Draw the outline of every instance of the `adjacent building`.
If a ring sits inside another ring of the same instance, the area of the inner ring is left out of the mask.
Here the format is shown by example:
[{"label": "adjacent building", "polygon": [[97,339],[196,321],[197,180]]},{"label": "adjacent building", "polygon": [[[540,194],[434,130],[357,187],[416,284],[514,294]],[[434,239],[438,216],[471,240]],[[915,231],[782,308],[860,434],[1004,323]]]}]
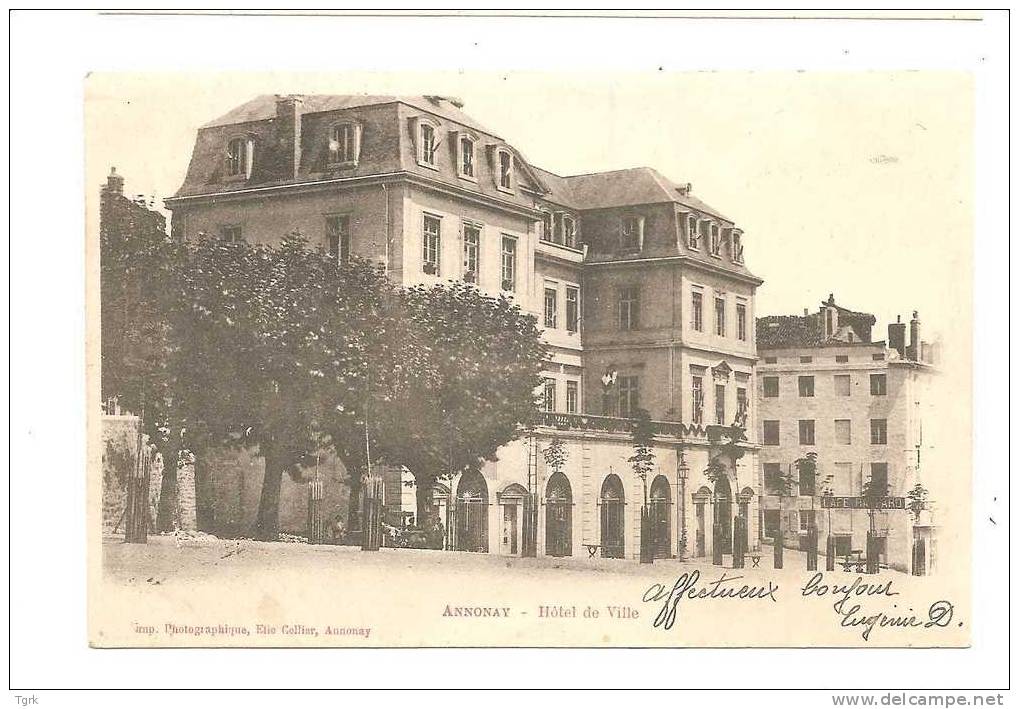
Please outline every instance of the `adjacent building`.
[{"label": "adjacent building", "polygon": [[[491,294],[505,294],[538,319],[551,352],[543,370],[543,424],[505,447],[481,472],[438,485],[431,493],[452,548],[520,555],[524,500],[532,492],[539,496],[538,554],[586,556],[586,548],[608,557],[636,557],[639,550],[639,509],[646,499],[654,510],[657,555],[679,556],[684,537],[689,555],[711,554],[711,523],[741,511],[751,519],[750,538],[758,539],[757,418],[750,396],[757,389],[754,293],[762,282],[745,267],[742,231],[732,220],[694,196],[690,184],[677,184],[648,167],[562,177],[530,163],[518,148],[465,114],[461,101],[448,97],[334,96],[259,96],[200,128],[184,184],[166,206],[173,211],[172,235],[179,240],[208,236],[269,244],[296,230],[340,260],[354,254],[380,261],[396,284],[408,285],[464,280]],[[630,419],[639,408],[649,411],[655,423],[657,471],[644,483],[631,471]],[[728,424],[744,420],[748,436],[731,456],[708,433],[708,426]],[[555,436],[564,441],[568,462],[559,474],[546,470],[543,453]],[[725,475],[705,477],[710,458],[717,458]]]},{"label": "adjacent building", "polygon": [[[833,535],[839,556],[863,549],[872,514],[864,509],[821,509],[821,495],[827,490],[839,497],[860,497],[868,481],[892,497],[905,497],[920,479],[922,454],[932,443],[923,439],[925,418],[931,420],[929,388],[938,358],[938,346],[921,340],[919,314],[913,312],[907,343],[905,322],[889,323],[887,340],[872,339],[875,316],[839,306],[831,294],[816,310],[798,315],[761,317],[757,323],[758,434],[762,483],[761,526],[766,539],[783,535],[787,545],[803,544],[811,524],[817,523],[823,552],[827,534]],[[891,509],[873,513],[883,564],[904,570],[909,568],[914,523],[909,510]],[[799,473],[795,462],[811,452],[817,453],[817,474]],[[784,476],[792,485],[783,485]]]}]

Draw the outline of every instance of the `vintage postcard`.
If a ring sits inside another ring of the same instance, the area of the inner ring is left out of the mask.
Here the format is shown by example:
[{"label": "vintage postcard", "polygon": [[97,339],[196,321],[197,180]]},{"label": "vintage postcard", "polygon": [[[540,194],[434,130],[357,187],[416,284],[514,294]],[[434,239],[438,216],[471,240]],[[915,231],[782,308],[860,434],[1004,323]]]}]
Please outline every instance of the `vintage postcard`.
[{"label": "vintage postcard", "polygon": [[89,640],[93,647],[959,647],[970,644],[973,99],[971,76],[950,72],[548,73],[497,74],[90,74],[85,83],[89,281]]}]

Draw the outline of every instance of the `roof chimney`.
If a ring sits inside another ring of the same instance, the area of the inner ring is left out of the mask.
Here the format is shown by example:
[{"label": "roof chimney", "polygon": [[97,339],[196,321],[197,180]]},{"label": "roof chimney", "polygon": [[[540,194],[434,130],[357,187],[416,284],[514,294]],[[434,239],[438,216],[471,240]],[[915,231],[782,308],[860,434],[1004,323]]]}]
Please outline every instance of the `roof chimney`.
[{"label": "roof chimney", "polygon": [[920,361],[921,356],[920,331],[920,322],[918,316],[918,311],[914,310],[912,316],[910,323],[910,344],[908,350],[908,358],[914,361]]},{"label": "roof chimney", "polygon": [[804,308],[803,311],[803,315],[804,317],[808,317],[809,315],[809,310],[808,308]]},{"label": "roof chimney", "polygon": [[448,103],[459,109],[462,109],[464,105],[464,101],[458,97],[438,95],[425,95],[424,98],[435,104],[442,102]]},{"label": "roof chimney", "polygon": [[301,151],[301,125],[300,106],[302,102],[302,97],[297,95],[276,95],[276,106],[275,136],[280,158],[280,163],[284,178],[290,179],[297,178],[300,169]]},{"label": "roof chimney", "polygon": [[905,334],[906,324],[901,322],[901,316],[897,316],[897,322],[888,324],[888,346],[897,352],[900,358],[905,358],[906,353],[905,340]]},{"label": "roof chimney", "polygon": [[104,188],[105,192],[113,194],[123,194],[124,181],[123,177],[117,174],[115,167],[111,167],[111,170]]}]

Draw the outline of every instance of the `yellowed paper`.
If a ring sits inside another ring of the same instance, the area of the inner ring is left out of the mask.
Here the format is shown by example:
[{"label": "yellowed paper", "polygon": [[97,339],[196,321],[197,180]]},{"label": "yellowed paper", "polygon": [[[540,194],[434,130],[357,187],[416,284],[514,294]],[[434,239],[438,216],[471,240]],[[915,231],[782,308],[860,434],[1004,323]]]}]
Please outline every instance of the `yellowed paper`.
[{"label": "yellowed paper", "polygon": [[[94,647],[847,647],[958,647],[970,641],[972,87],[965,73],[922,72],[446,75],[92,74],[86,81],[89,326],[89,640]],[[443,477],[419,505],[412,471],[391,460],[379,463],[382,549],[363,552],[348,515],[352,475],[334,450],[313,451],[299,476],[283,476],[279,499],[280,542],[252,540],[266,464],[257,450],[208,449],[146,466],[145,543],[125,543],[129,478],[137,469],[138,415],[101,390],[100,207],[104,200],[118,214],[165,219],[168,239],[216,238],[268,245],[296,229],[315,245],[372,259],[400,286],[467,280],[491,295],[505,294],[536,318],[550,352],[542,369],[541,415],[475,470]],[[642,408],[654,422],[650,466],[643,478],[634,469],[633,419]],[[308,510],[313,501],[325,510],[316,533]],[[817,455],[813,474],[796,469],[809,452]],[[868,480],[887,479],[888,490],[868,495]],[[422,514],[440,522],[430,538]]]}]

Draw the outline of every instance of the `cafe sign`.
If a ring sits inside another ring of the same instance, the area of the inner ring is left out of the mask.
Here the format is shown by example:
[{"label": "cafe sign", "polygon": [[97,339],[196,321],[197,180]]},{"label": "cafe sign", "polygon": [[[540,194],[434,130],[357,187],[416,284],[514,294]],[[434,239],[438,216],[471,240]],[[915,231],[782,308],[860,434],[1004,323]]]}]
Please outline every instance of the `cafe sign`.
[{"label": "cafe sign", "polygon": [[846,496],[825,496],[820,498],[822,509],[874,509],[879,510],[902,509],[906,508],[904,497],[885,497],[873,498]]}]

